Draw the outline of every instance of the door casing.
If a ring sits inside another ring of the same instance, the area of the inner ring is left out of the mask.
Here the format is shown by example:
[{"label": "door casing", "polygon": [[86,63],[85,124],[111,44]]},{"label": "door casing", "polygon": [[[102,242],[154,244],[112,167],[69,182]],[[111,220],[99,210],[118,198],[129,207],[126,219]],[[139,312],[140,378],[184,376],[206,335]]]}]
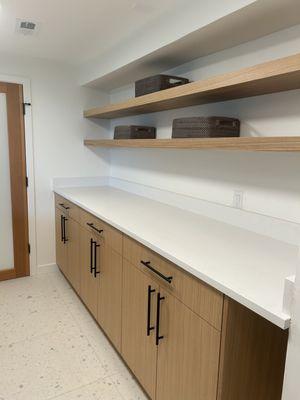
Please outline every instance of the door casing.
[{"label": "door casing", "polygon": [[[25,134],[26,158],[27,175],[29,184],[27,188],[28,209],[29,241],[31,250],[29,255],[30,263],[30,275],[37,273],[37,262],[36,217],[35,192],[34,156],[33,134],[32,115],[32,107],[26,107],[26,112],[24,116]],[[23,86],[23,90],[24,102],[27,103],[32,104],[31,95],[31,80],[25,77],[12,75],[0,74],[0,82],[13,83],[19,84]]]},{"label": "door casing", "polygon": [[[23,117],[23,101],[30,103],[30,81],[26,79],[16,77],[0,75],[0,91],[5,93],[7,98],[7,107],[9,138],[10,142],[16,140],[16,135],[21,134],[16,149],[9,145],[10,159],[10,168],[12,168],[11,157],[18,157],[17,162],[13,167],[17,169],[21,167],[20,171],[11,171],[12,175],[12,204],[16,207],[16,203],[21,197],[21,205],[18,203],[18,211],[13,212],[13,221],[14,239],[18,234],[19,238],[23,236],[23,240],[16,240],[17,244],[14,247],[15,269],[9,269],[0,271],[0,281],[28,275],[36,270],[36,250],[35,217],[34,188],[32,130],[31,109],[29,106],[25,115]],[[27,175],[30,184],[26,190],[25,179]],[[29,256],[28,247],[30,242],[31,251]],[[19,224],[20,218],[24,220]],[[20,263],[22,256],[24,261]]]}]

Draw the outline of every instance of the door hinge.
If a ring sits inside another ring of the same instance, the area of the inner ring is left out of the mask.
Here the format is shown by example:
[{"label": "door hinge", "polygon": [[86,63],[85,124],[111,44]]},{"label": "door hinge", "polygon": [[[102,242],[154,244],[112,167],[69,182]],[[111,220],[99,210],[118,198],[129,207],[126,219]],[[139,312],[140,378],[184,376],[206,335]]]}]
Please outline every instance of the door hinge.
[{"label": "door hinge", "polygon": [[26,106],[31,106],[31,103],[27,102],[23,102],[23,115],[27,114],[26,113]]},{"label": "door hinge", "polygon": [[30,255],[31,251],[31,247],[29,243],[28,244],[28,252]]},{"label": "door hinge", "polygon": [[29,180],[27,176],[25,178],[25,182],[27,188],[29,185]]}]

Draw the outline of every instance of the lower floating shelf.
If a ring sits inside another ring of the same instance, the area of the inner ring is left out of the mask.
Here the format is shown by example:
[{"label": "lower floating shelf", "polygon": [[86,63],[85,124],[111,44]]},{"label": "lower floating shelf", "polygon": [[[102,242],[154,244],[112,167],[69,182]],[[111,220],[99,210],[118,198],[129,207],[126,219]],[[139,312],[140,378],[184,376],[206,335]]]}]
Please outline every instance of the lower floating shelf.
[{"label": "lower floating shelf", "polygon": [[116,140],[112,139],[90,140],[86,139],[83,143],[87,146],[98,147],[145,148],[181,149],[204,149],[229,150],[252,151],[281,152],[300,152],[300,136],[291,136],[287,137],[249,137],[227,138],[174,139],[128,139]]}]

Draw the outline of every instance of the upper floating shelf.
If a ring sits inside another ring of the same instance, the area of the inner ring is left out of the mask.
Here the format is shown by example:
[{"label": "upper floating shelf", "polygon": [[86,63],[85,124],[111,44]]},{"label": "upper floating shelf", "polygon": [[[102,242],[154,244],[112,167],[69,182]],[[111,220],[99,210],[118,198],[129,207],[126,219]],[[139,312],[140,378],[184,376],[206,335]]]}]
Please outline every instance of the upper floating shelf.
[{"label": "upper floating shelf", "polygon": [[203,104],[267,94],[296,89],[300,88],[300,52],[298,54],[280,59],[261,64],[207,79],[194,82],[181,86],[173,88],[132,99],[119,103],[91,109],[84,112],[84,117],[90,117],[106,119],[110,119],[155,112]]}]

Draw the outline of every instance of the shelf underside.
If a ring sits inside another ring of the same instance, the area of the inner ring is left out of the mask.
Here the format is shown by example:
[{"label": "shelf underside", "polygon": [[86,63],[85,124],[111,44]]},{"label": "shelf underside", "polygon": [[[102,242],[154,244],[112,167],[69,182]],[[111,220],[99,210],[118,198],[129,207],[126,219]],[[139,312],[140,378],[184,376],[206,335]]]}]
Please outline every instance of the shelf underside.
[{"label": "shelf underside", "polygon": [[208,103],[224,101],[291,90],[300,88],[300,54],[296,54],[288,57],[246,68],[219,76],[204,80],[199,81],[132,99],[126,101],[121,103],[108,105],[103,107],[91,109],[84,112],[84,117],[110,119],[161,111]]},{"label": "shelf underside", "polygon": [[83,81],[85,85],[98,88],[105,91],[109,91],[129,84],[145,77],[162,73],[201,57],[227,49],[271,34],[293,26],[300,23],[300,5],[299,0],[273,0],[266,1],[254,2],[231,13],[198,29],[128,63],[122,63],[120,58],[120,65],[115,69],[103,72],[100,76],[91,81],[89,76],[88,81]]},{"label": "shelf underside", "polygon": [[300,152],[300,136],[293,136],[291,137],[251,137],[229,138],[178,139],[130,139],[116,140],[112,139],[94,140],[85,140],[84,143],[86,146],[99,147],[122,148],[151,148],[174,149],[202,149],[229,150],[252,151],[281,152]]}]

